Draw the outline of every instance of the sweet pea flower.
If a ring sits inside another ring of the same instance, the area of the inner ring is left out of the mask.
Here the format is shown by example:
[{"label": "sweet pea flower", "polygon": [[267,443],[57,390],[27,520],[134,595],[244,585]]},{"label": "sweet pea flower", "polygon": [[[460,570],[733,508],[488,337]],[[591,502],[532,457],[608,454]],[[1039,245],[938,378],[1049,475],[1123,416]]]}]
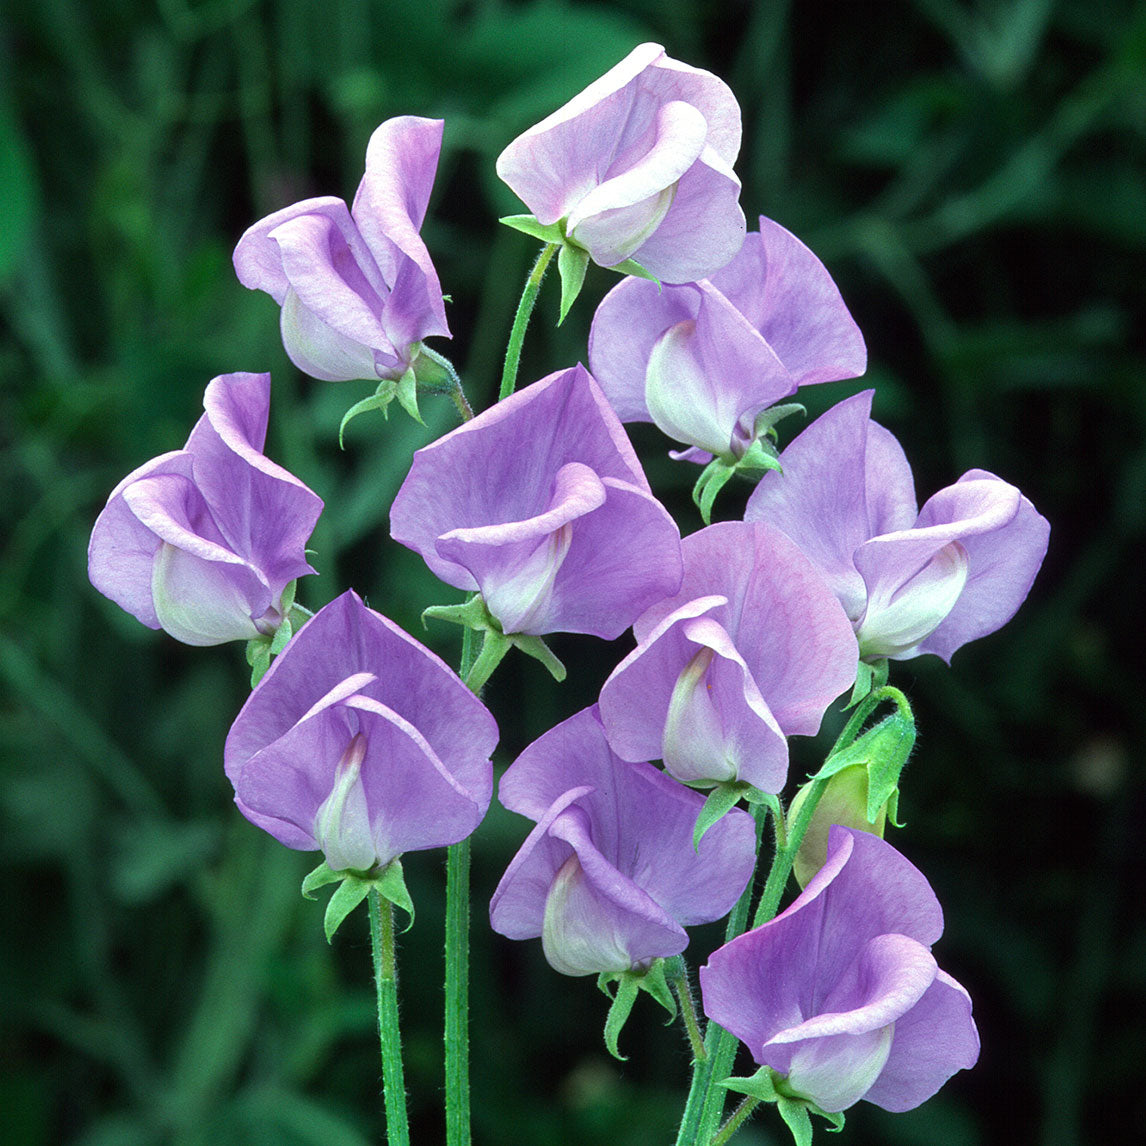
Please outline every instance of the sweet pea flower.
[{"label": "sweet pea flower", "polygon": [[681,578],[680,538],[675,523],[653,495],[625,432],[589,372],[580,366],[551,375],[519,391],[418,452],[390,511],[392,538],[420,553],[439,579],[462,590],[478,590],[503,632],[538,636],[555,631],[589,633],[609,639],[619,636],[647,606],[676,590]]},{"label": "sweet pea flower", "polygon": [[760,231],[749,234],[732,262],[702,281],[659,289],[657,284],[632,277],[621,282],[602,301],[593,320],[589,345],[590,367],[623,422],[652,421],[667,435],[691,448],[673,457],[708,463],[714,456],[733,462],[743,457],[765,427],[756,424],[760,413],[801,386],[855,377],[866,371],[866,345],[825,266],[800,240],[774,221],[760,217]]},{"label": "sweet pea flower", "polygon": [[757,1063],[786,1076],[785,1092],[811,1101],[827,1112],[840,1112],[862,1098],[894,1113],[912,1109],[933,1095],[956,1071],[973,1066],[979,1055],[979,1040],[967,991],[937,966],[930,948],[943,932],[942,910],[924,876],[889,844],[868,833],[833,827],[826,864],[784,913],[716,950],[699,973],[705,1014],[742,1040]]},{"label": "sweet pea flower", "polygon": [[744,780],[765,793],[779,793],[787,777],[787,735],[816,733],[827,705],[854,682],[859,652],[845,613],[823,583],[814,565],[779,531],[760,524],[727,521],[703,529],[683,539],[684,576],[680,591],[644,612],[633,627],[639,646],[615,669],[602,688],[598,704],[611,748],[624,760],[662,759],[668,772],[685,783],[702,787]]},{"label": "sweet pea flower", "polygon": [[235,789],[235,802],[245,817],[291,849],[322,851],[331,870],[363,872],[382,867],[405,852],[448,845],[467,837],[482,820],[492,795],[491,753],[497,741],[497,727],[490,713],[444,662],[382,615],[366,607],[353,591],[348,591],[321,610],[295,634],[248,699],[229,732],[224,751],[225,770]]},{"label": "sweet pea flower", "polygon": [[678,954],[688,943],[685,927],[715,920],[729,912],[749,880],[754,866],[755,838],[751,817],[736,809],[711,828],[694,850],[691,836],[703,800],[645,762],[624,762],[610,751],[596,708],[587,708],[549,731],[528,747],[502,777],[498,798],[504,806],[534,820],[536,825],[503,876],[490,904],[492,929],[514,940],[541,937],[546,960],[558,971],[571,976],[645,969],[653,959]]},{"label": "sweet pea flower", "polygon": [[242,285],[269,293],[281,307],[282,338],[289,357],[304,372],[320,380],[399,379],[416,360],[424,337],[450,335],[439,281],[420,232],[434,180],[442,138],[443,121],[407,116],[387,120],[373,132],[367,148],[366,169],[351,209],[338,197],[314,197],[275,212],[245,231],[234,251],[235,271]]},{"label": "sweet pea flower", "polygon": [[521,198],[541,225],[557,225],[567,240],[601,266],[612,267],[632,259],[657,279],[672,283],[689,282],[710,274],[733,258],[745,237],[745,219],[739,203],[740,182],[732,170],[741,142],[740,110],[730,88],[716,76],[669,58],[660,44],[642,44],[572,100],[509,144],[496,161],[497,174]]},{"label": "sweet pea flower", "polygon": [[186,644],[203,646],[273,634],[284,619],[284,591],[294,579],[314,571],[305,559],[305,546],[324,504],[298,479],[263,456],[270,397],[269,374],[234,373],[215,378],[206,388],[203,414],[182,449],[161,455],[129,474],[114,490],[94,526],[88,550],[89,579],[99,591],[151,629],[162,629]]},{"label": "sweet pea flower", "polygon": [[985,470],[972,470],[936,494],[917,513],[912,471],[897,440],[869,417],[873,391],[866,391],[836,405],[807,428],[780,455],[784,473],[766,474],[748,501],[744,518],[780,527],[811,558],[844,607],[855,628],[863,657],[901,659],[932,652],[947,661],[962,644],[995,631],[1013,616],[1029,592],[1047,549],[1049,525],[1017,488]]}]

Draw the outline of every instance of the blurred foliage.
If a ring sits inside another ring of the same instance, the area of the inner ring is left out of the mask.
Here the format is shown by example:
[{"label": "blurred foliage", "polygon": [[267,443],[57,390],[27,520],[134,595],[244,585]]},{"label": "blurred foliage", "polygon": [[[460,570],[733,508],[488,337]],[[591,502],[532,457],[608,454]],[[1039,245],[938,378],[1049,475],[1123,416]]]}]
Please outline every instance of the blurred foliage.
[{"label": "blurred foliage", "polygon": [[[85,539],[109,489],[134,466],[185,441],[210,377],[233,369],[274,371],[270,454],[321,493],[329,506],[313,542],[321,572],[300,594],[314,608],[351,584],[412,632],[425,605],[457,599],[387,537],[387,508],[416,447],[450,427],[450,409],[430,407],[428,432],[405,419],[358,419],[338,452],[337,421],[367,387],[303,380],[281,352],[274,303],[233,280],[228,251],[251,220],[308,194],[353,195],[371,128],[396,113],[445,117],[445,149],[425,235],[452,303],[453,355],[477,405],[490,401],[513,308],[532,253],[527,239],[492,222],[516,204],[492,173],[502,146],[647,38],[728,79],[744,107],[743,204],[791,227],[828,263],[869,342],[868,377],[805,395],[810,415],[863,386],[877,385],[877,416],[899,434],[915,466],[921,499],[975,465],[1018,483],[1053,524],[1049,559],[1019,619],[943,664],[911,661],[892,674],[915,701],[922,739],[905,779],[898,844],[929,875],[948,911],[939,961],[972,990],[983,1037],[982,1061],[919,1111],[894,1117],[861,1103],[848,1117],[849,1142],[938,1146],[1087,1142],[1104,1111],[1116,1112],[1124,1140],[1146,1140],[1146,926],[1139,838],[1143,819],[1142,582],[1146,520],[1146,388],[1142,381],[1146,255],[1146,7],[1131,0],[898,0],[880,5],[692,0],[324,0],[6,0],[0,22],[0,810],[4,892],[0,1098],[6,1144],[362,1144],[382,1137],[366,935],[322,942],[319,907],[296,894],[311,857],[286,851],[236,815],[221,767],[221,742],[247,691],[241,648],[190,649],[140,627],[86,584]],[[537,948],[490,935],[482,905],[526,830],[519,818],[493,810],[474,849],[476,1143],[666,1143],[682,1105],[688,1062],[683,1042],[640,1003],[615,1064],[599,1041],[605,1006],[590,982],[553,975]],[[416,1141],[439,1142],[441,856],[407,857],[419,922],[403,940],[403,1007]],[[504,732],[500,761],[591,699],[624,647],[559,637],[571,680],[558,687],[531,663],[508,660],[488,691]],[[589,315],[613,278],[594,267],[581,303],[559,331],[552,284],[526,344],[526,380],[583,358]],[[649,427],[632,429],[655,486],[693,529],[687,474]],[[768,1115],[742,1133],[745,1146],[782,1141]],[[430,630],[425,639],[454,658],[456,634]],[[814,763],[817,745],[802,744],[792,774]],[[694,957],[718,942],[702,928]]]}]

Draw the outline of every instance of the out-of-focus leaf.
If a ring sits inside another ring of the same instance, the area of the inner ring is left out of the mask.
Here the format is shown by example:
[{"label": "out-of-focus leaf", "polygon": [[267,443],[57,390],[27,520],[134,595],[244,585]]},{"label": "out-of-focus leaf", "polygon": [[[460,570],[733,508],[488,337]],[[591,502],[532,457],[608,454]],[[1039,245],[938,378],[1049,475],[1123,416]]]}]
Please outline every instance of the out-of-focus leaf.
[{"label": "out-of-focus leaf", "polygon": [[40,212],[39,192],[32,164],[31,155],[14,116],[5,102],[0,102],[0,285],[4,284],[12,273],[21,252],[30,240],[33,222]]}]

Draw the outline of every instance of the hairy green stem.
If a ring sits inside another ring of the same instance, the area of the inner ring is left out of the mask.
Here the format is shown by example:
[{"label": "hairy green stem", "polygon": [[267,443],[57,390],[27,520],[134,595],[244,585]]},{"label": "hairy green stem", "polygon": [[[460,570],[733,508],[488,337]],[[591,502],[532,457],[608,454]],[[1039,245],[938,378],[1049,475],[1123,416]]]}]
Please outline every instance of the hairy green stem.
[{"label": "hairy green stem", "polygon": [[708,1056],[700,1029],[695,1003],[686,967],[682,959],[680,974],[671,980],[671,985],[680,1005],[681,1013],[694,1061],[702,1061]]},{"label": "hairy green stem", "polygon": [[546,271],[551,260],[560,247],[558,243],[548,243],[540,252],[526,282],[515,316],[508,343],[499,394],[499,402],[514,392],[525,333]]},{"label": "hairy green stem", "polygon": [[744,1098],[726,1122],[711,1140],[709,1146],[722,1146],[730,1140],[733,1135],[754,1111],[760,1100],[750,1096]]},{"label": "hairy green stem", "polygon": [[383,1084],[388,1146],[409,1146],[409,1135],[398,1011],[396,961],[392,905],[372,889],[368,896],[370,927],[374,966],[383,1075]]},{"label": "hairy green stem", "polygon": [[468,1146],[471,1140],[468,1017],[469,969],[469,897],[470,843],[469,837],[447,848],[447,877],[445,939],[445,1024],[444,1028],[446,1140],[449,1146]]}]

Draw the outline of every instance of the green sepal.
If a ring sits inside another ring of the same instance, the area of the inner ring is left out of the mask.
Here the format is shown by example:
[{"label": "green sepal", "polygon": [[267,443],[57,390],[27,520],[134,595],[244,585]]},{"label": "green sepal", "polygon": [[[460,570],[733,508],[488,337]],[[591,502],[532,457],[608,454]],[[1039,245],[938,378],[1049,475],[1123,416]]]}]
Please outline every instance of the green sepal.
[{"label": "green sepal", "polygon": [[527,655],[541,662],[558,682],[565,681],[566,668],[540,637],[520,633],[504,634],[498,621],[490,614],[481,594],[476,594],[462,605],[434,606],[423,611],[422,620],[424,627],[428,618],[459,624],[483,634],[482,647],[466,679],[467,685],[476,692],[481,688],[511,647],[515,647]]},{"label": "green sepal", "polygon": [[732,781],[719,784],[709,793],[697,817],[693,832],[693,841],[694,851],[699,851],[699,843],[708,830],[723,818],[733,808],[752,786],[744,782]]},{"label": "green sepal", "polygon": [[315,898],[313,892],[319,888],[342,879],[345,873],[332,871],[325,860],[306,876],[301,887],[301,893],[303,897],[311,900]]},{"label": "green sepal", "polygon": [[347,410],[340,422],[338,433],[339,447],[344,450],[344,430],[348,423],[360,414],[374,410],[379,410],[388,421],[388,407],[396,395],[396,384],[388,379],[381,382],[374,394],[355,403]]},{"label": "green sepal", "polygon": [[307,875],[300,890],[305,898],[314,899],[314,890],[332,883],[339,884],[328,902],[324,917],[324,932],[329,943],[347,916],[375,889],[383,898],[405,912],[410,920],[404,930],[408,930],[414,923],[414,907],[404,881],[402,865],[399,859],[395,859],[380,869],[375,868],[368,872],[333,871],[325,861]]},{"label": "green sepal", "polygon": [[566,241],[561,247],[558,254],[558,268],[562,289],[558,326],[563,323],[571,307],[581,291],[590,259],[589,254],[585,249]]},{"label": "green sepal", "polygon": [[523,634],[511,634],[507,637],[511,644],[527,655],[541,662],[557,682],[562,683],[565,679],[567,674],[565,666],[540,637]]},{"label": "green sepal", "polygon": [[705,526],[711,524],[711,512],[716,496],[734,475],[736,471],[734,466],[720,458],[714,458],[702,471],[695,484],[692,493],[692,499],[699,509]]},{"label": "green sepal", "polygon": [[[620,1054],[618,1040],[638,994],[642,991],[649,993],[669,1014],[666,1025],[673,1023],[677,1015],[677,1004],[667,981],[665,970],[665,959],[653,959],[647,969],[639,971],[603,972],[598,977],[597,986],[611,1001],[604,1032],[604,1039],[610,1054],[620,1061],[627,1061],[627,1056]],[[616,983],[615,992],[609,989],[610,983]]]},{"label": "green sepal", "polygon": [[293,635],[296,625],[294,617],[299,616],[299,628],[311,614],[294,603],[297,579],[286,586],[280,600],[280,610],[284,618],[272,634],[263,634],[247,641],[245,651],[246,662],[251,666],[251,689],[255,687],[269,669],[272,658],[282,652]]},{"label": "green sepal", "polygon": [[623,275],[627,275],[656,283],[659,292],[662,285],[658,278],[633,259],[628,259],[608,267],[607,269]]},{"label": "green sepal", "polygon": [[732,467],[734,471],[750,478],[757,479],[769,471],[783,472],[776,446],[764,436],[755,438],[745,452]]},{"label": "green sepal", "polygon": [[719,1084],[732,1092],[744,1094],[763,1102],[776,1103],[779,1114],[791,1131],[796,1146],[811,1146],[813,1130],[810,1114],[815,1113],[832,1124],[830,1129],[836,1133],[844,1128],[844,1114],[826,1112],[809,1099],[793,1094],[788,1087],[786,1077],[765,1065],[749,1078],[728,1078]]},{"label": "green sepal", "polygon": [[415,421],[424,426],[425,422],[419,411],[417,396],[417,380],[414,368],[410,365],[396,382],[395,395],[399,404]]},{"label": "green sepal", "polygon": [[271,640],[266,636],[260,636],[247,641],[245,652],[246,659],[252,670],[250,684],[252,689],[257,685],[270,667],[271,659]]},{"label": "green sepal", "polygon": [[781,420],[796,414],[806,416],[806,407],[799,403],[785,403],[772,406],[760,411],[754,422],[754,437],[759,438],[767,437],[774,442],[777,438],[775,427]]},{"label": "green sepal", "polygon": [[864,699],[873,691],[886,685],[889,673],[889,664],[886,656],[869,662],[861,659],[858,663],[856,680],[848,703],[843,710],[846,711],[854,707]]},{"label": "green sepal", "polygon": [[885,731],[876,744],[868,766],[869,786],[867,815],[870,822],[874,822],[880,808],[898,792],[899,778],[914,746],[916,735],[914,720],[897,711],[882,722],[873,732]]},{"label": "green sepal", "polygon": [[543,225],[531,214],[523,214],[499,218],[500,223],[547,243],[564,244],[565,236],[559,223]]},{"label": "green sepal", "polygon": [[367,896],[371,889],[372,881],[344,872],[344,877],[330,898],[324,916],[324,931],[328,944],[332,942],[334,935],[343,921]]}]

